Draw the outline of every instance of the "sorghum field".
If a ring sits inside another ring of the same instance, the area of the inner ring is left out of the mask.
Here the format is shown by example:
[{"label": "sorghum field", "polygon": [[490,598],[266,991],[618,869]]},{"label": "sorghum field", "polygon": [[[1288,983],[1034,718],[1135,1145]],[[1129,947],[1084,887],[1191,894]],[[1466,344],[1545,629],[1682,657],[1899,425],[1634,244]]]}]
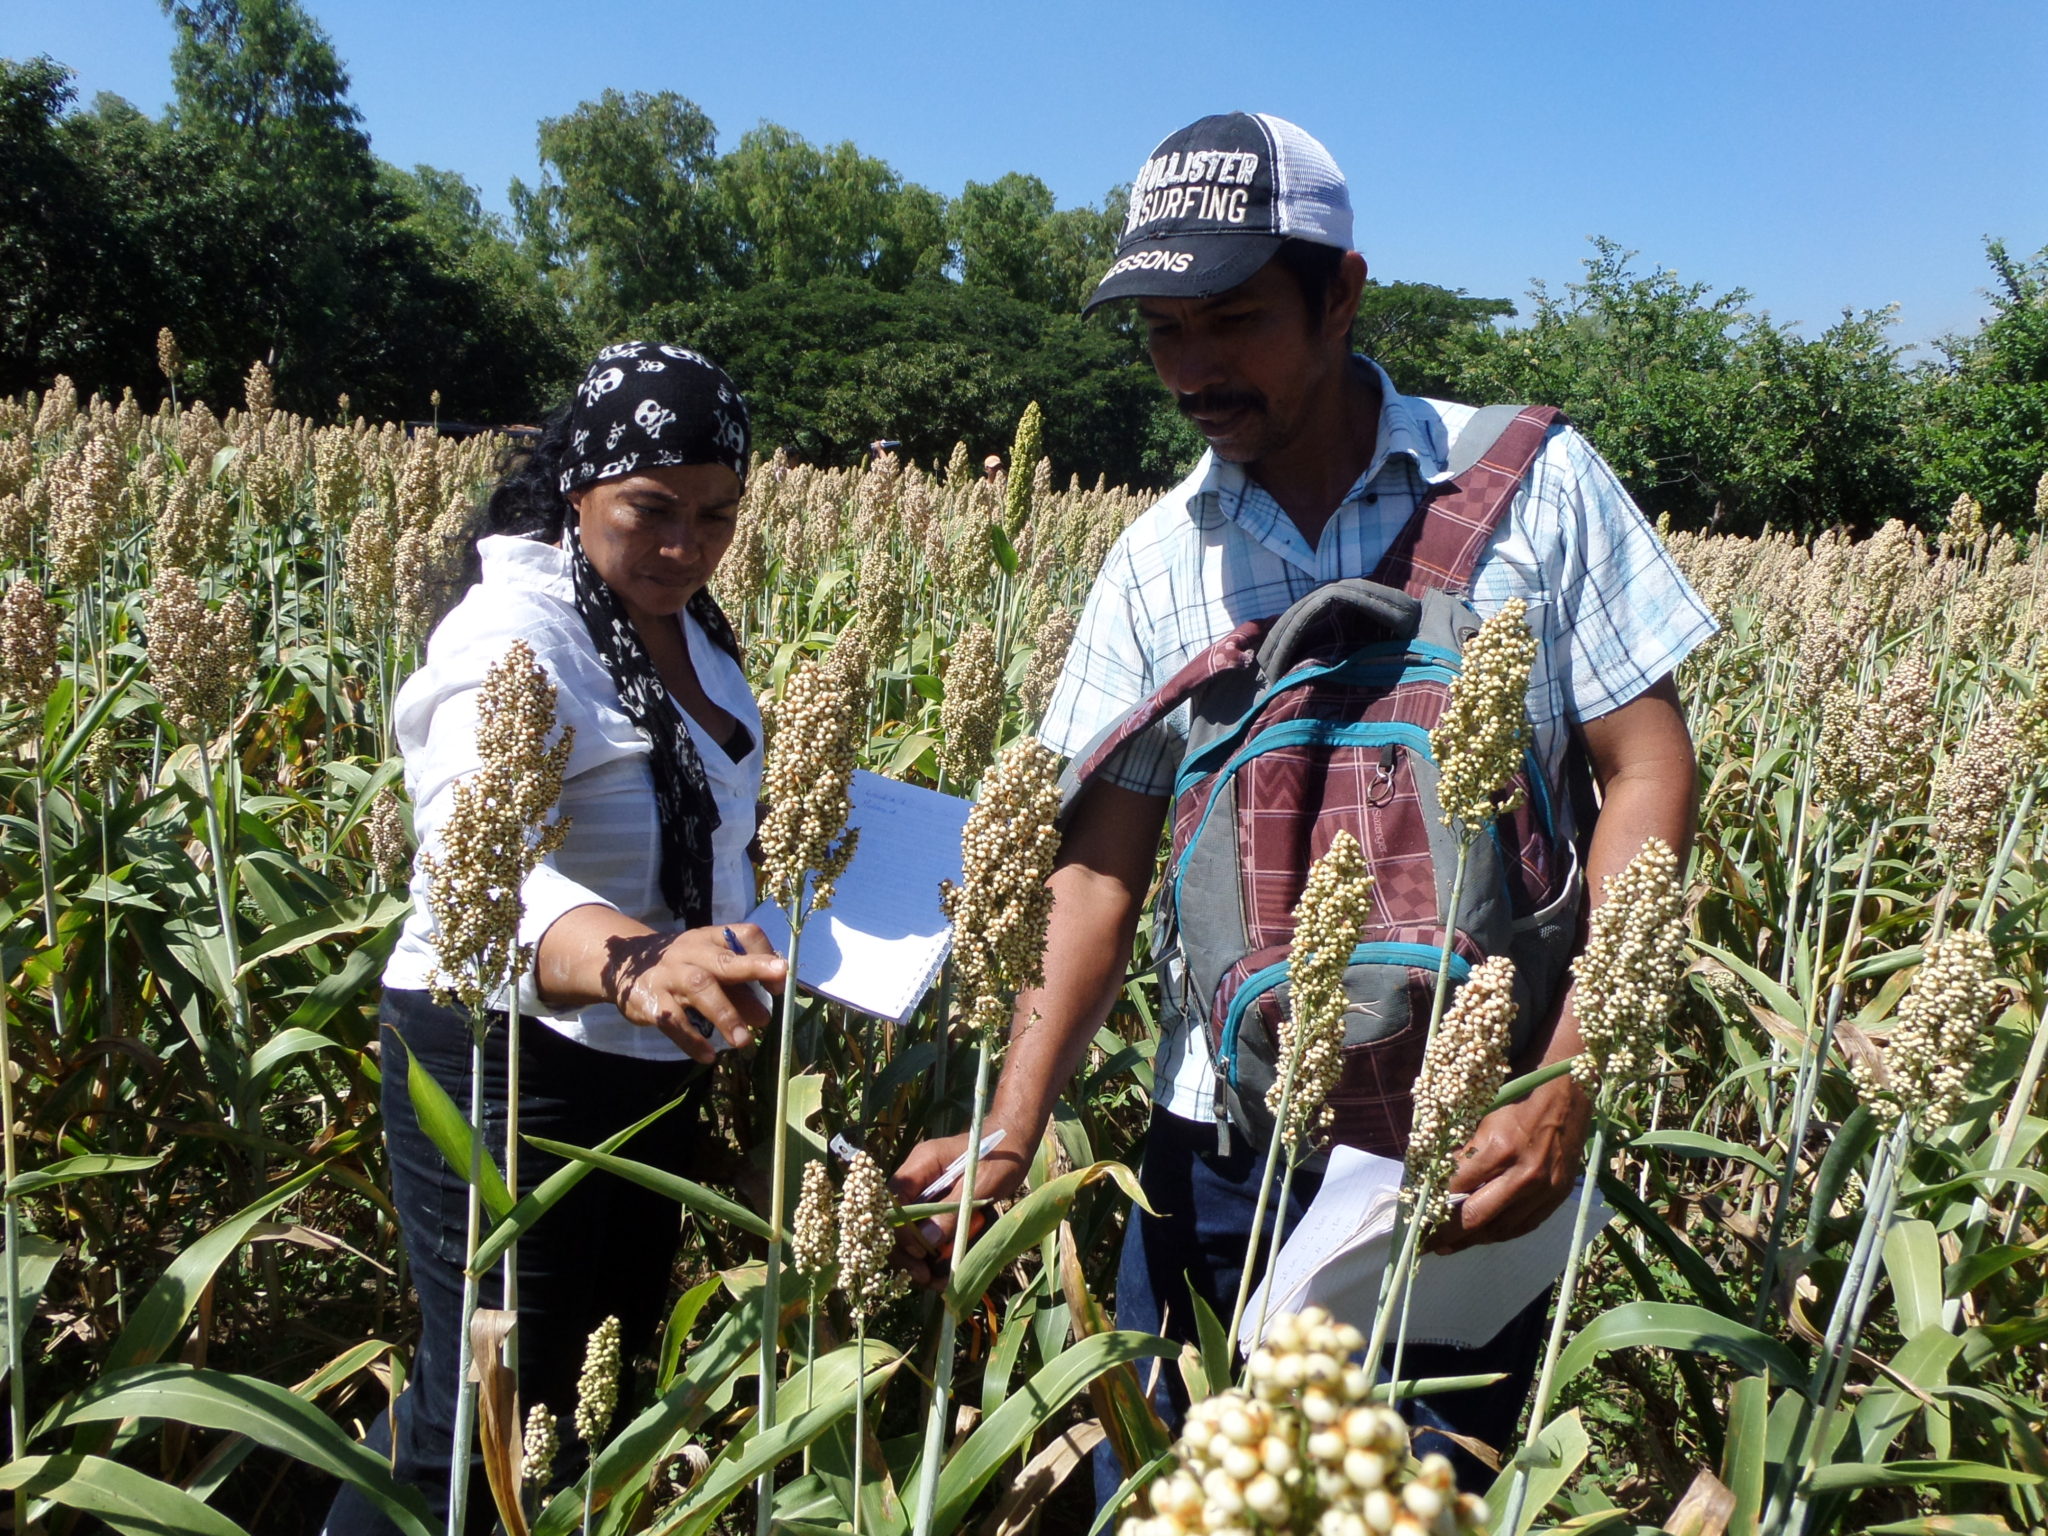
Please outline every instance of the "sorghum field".
[{"label": "sorghum field", "polygon": [[[2048,689],[2041,676],[2042,529],[1986,528],[1966,498],[1937,540],[1895,521],[1865,539],[1668,537],[1726,627],[1680,677],[1701,757],[1702,830],[1688,871],[1642,864],[1581,985],[1617,1022],[1598,1090],[1597,1182],[1619,1212],[1574,1277],[1541,1411],[1484,1510],[1448,1497],[1441,1467],[1412,1465],[1349,1355],[1364,1341],[1308,1318],[1238,1365],[1219,1330],[1200,1352],[1112,1328],[1115,1249],[1148,1092],[1149,989],[1134,978],[1071,1092],[1026,1194],[983,1231],[941,1298],[903,1292],[878,1265],[896,1213],[879,1177],[920,1136],[965,1129],[1043,907],[990,873],[1043,868],[1048,762],[1028,743],[1094,571],[1143,496],[1051,483],[1033,408],[1002,480],[953,462],[851,472],[762,464],[719,581],[772,726],[767,881],[785,888],[821,856],[792,805],[828,817],[851,763],[980,796],[949,979],[902,1030],[806,1005],[717,1085],[724,1162],[692,1183],[599,1152],[679,1201],[678,1301],[664,1337],[621,1340],[616,1403],[524,1405],[485,1346],[479,1419],[491,1475],[472,1490],[515,1532],[747,1530],[766,1490],[786,1532],[1086,1530],[1087,1452],[1101,1439],[1159,1482],[1120,1514],[1150,1532],[1439,1530],[2003,1532],[2048,1528],[2048,1174],[2041,1166],[2048,854],[2036,801],[2048,763]],[[13,1529],[216,1532],[314,1530],[337,1477],[356,1479],[411,1533],[445,1529],[353,1441],[404,1378],[411,1322],[378,1125],[377,984],[407,902],[411,835],[386,721],[393,692],[464,579],[472,504],[503,443],[277,412],[259,366],[240,410],[77,399],[68,384],[0,406],[0,942],[4,942],[6,1261]],[[421,1106],[478,1188],[481,1273],[548,1198],[512,1202],[496,1167],[473,1162],[461,1105]],[[1203,1402],[1178,1448],[1145,1406],[1144,1382],[1177,1370]],[[825,1141],[845,1129],[873,1155],[843,1171]]]}]

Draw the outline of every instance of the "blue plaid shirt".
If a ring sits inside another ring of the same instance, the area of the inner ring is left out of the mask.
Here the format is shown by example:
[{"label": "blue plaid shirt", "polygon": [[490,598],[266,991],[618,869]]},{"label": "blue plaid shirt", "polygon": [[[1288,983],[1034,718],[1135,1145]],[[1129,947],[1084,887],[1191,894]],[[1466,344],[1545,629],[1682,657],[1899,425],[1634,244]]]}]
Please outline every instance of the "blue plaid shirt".
[{"label": "blue plaid shirt", "polygon": [[[1310,548],[1289,516],[1241,467],[1205,454],[1192,473],[1133,522],[1114,546],[1090,593],[1039,734],[1050,748],[1070,756],[1174,675],[1186,662],[1246,620],[1276,616],[1318,585],[1371,574],[1413,512],[1423,487],[1446,479],[1450,439],[1475,408],[1398,394],[1375,363],[1383,395],[1376,452]],[[1718,627],[1608,466],[1574,429],[1554,427],[1475,572],[1471,604],[1484,617],[1519,595],[1540,645],[1527,696],[1535,748],[1553,786],[1560,786],[1571,725],[1614,712],[1671,672]],[[1187,729],[1184,709],[1122,753],[1106,776],[1127,789],[1168,794]],[[1165,1042],[1157,1076],[1159,1099],[1171,1111],[1201,1120],[1211,1115],[1206,1043],[1197,1031],[1193,1040]]]}]

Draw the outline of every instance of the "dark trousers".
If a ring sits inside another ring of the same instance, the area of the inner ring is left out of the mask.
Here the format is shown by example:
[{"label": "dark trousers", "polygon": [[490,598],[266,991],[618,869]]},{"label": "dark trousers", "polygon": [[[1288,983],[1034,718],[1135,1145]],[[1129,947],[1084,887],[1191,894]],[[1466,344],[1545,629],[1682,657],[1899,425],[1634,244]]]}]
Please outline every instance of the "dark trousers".
[{"label": "dark trousers", "polygon": [[[471,1028],[466,1013],[439,1005],[424,992],[386,991],[382,1007],[383,1114],[392,1193],[419,1302],[419,1338],[403,1394],[370,1431],[369,1444],[390,1454],[395,1477],[421,1490],[436,1526],[445,1518],[457,1395],[467,1187],[418,1125],[407,1088],[407,1047],[466,1115],[470,1099]],[[652,1347],[660,1326],[680,1229],[676,1203],[613,1175],[593,1171],[523,1236],[518,1246],[520,1412],[543,1402],[562,1420],[565,1458],[579,1450],[568,1427],[587,1337],[608,1315],[619,1317],[627,1356]],[[588,1148],[694,1087],[701,1091],[618,1149],[621,1156],[684,1173],[704,1131],[701,1093],[710,1080],[691,1062],[651,1062],[589,1049],[536,1022],[522,1019],[520,1031],[520,1132]],[[485,1142],[504,1170],[507,1018],[493,1014],[484,1055]],[[329,1536],[382,1536],[396,1528],[353,1488],[343,1487],[327,1517]],[[480,1455],[472,1455],[468,1532],[488,1533],[496,1518]],[[525,1195],[562,1164],[560,1159],[521,1145],[518,1192]],[[499,1305],[499,1271],[480,1283],[480,1306]]]},{"label": "dark trousers", "polygon": [[[1145,1140],[1139,1177],[1157,1218],[1133,1207],[1123,1244],[1115,1301],[1117,1327],[1195,1342],[1199,1332],[1187,1289],[1192,1286],[1227,1329],[1244,1265],[1265,1157],[1235,1134],[1228,1155],[1218,1156],[1216,1130],[1155,1108]],[[1544,1339],[1549,1297],[1545,1293],[1477,1350],[1409,1343],[1403,1355],[1404,1379],[1507,1372],[1504,1380],[1486,1388],[1403,1401],[1401,1412],[1418,1430],[1443,1430],[1484,1442],[1505,1455],[1530,1389]],[[1495,1476],[1476,1458],[1443,1435],[1424,1433],[1416,1436],[1416,1455],[1440,1452],[1452,1459],[1461,1489],[1484,1492]],[[1161,1372],[1154,1403],[1176,1432],[1188,1405],[1180,1373],[1169,1364]],[[1094,1455],[1097,1505],[1112,1499],[1125,1474],[1106,1441]],[[1290,1232],[1320,1185],[1319,1175],[1296,1173],[1284,1219]],[[1258,1254],[1252,1256],[1254,1285],[1263,1271],[1280,1187],[1277,1175]]]}]

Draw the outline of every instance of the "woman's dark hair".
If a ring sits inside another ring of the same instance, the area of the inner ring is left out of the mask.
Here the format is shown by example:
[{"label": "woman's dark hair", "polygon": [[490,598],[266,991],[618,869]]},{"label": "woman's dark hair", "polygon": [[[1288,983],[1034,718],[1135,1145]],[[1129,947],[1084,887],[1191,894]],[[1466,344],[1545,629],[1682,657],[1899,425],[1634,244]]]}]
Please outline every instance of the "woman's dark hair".
[{"label": "woman's dark hair", "polygon": [[1301,291],[1312,324],[1319,321],[1325,307],[1329,292],[1336,280],[1345,252],[1339,248],[1290,237],[1283,241],[1272,259],[1294,277]]},{"label": "woman's dark hair", "polygon": [[560,475],[569,444],[573,400],[565,402],[545,419],[538,436],[530,445],[513,444],[501,460],[499,477],[484,506],[478,535],[512,535],[550,544],[560,541],[569,506],[560,488]]}]

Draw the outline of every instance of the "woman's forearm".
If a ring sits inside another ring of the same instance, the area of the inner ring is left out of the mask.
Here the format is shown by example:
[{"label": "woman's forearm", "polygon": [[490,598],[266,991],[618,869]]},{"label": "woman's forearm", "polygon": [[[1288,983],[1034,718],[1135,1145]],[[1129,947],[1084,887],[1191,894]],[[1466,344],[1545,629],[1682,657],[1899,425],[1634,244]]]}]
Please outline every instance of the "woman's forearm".
[{"label": "woman's forearm", "polygon": [[535,964],[535,985],[541,999],[551,1007],[566,1012],[599,1003],[618,1004],[635,961],[644,962],[652,941],[665,941],[665,936],[611,906],[595,903],[568,909],[549,926],[538,943]]}]

